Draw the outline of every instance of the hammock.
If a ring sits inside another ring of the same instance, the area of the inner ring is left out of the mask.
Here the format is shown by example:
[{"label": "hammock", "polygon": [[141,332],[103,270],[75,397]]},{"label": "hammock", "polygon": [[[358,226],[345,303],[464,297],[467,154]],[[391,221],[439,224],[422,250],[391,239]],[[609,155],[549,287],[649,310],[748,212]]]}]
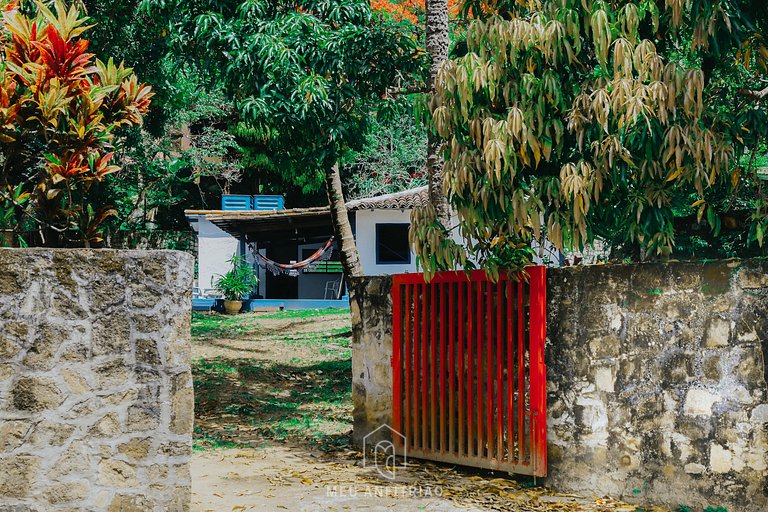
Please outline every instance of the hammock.
[{"label": "hammock", "polygon": [[333,252],[331,249],[335,237],[331,237],[324,246],[319,249],[310,257],[300,262],[291,264],[282,264],[269,259],[252,249],[256,261],[259,266],[268,270],[275,276],[282,275],[288,275],[296,278],[301,270],[311,270],[317,267],[318,263],[330,260]]}]

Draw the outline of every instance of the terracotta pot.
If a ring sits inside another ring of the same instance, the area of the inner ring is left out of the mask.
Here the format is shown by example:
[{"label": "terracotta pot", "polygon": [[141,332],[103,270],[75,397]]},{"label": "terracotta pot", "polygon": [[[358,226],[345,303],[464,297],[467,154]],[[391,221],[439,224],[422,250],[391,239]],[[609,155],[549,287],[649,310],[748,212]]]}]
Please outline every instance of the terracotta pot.
[{"label": "terracotta pot", "polygon": [[224,306],[226,314],[234,315],[239,313],[243,305],[243,301],[238,301],[224,300]]},{"label": "terracotta pot", "polygon": [[14,231],[5,229],[0,229],[0,247],[17,247],[17,240]]}]

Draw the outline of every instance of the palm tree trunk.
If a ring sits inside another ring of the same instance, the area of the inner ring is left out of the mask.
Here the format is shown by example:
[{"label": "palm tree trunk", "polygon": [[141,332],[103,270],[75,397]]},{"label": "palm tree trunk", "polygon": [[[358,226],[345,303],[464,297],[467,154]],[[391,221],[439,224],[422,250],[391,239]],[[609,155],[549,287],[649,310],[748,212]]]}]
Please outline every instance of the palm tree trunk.
[{"label": "palm tree trunk", "polygon": [[331,168],[326,169],[326,183],[332,220],[337,240],[339,244],[343,271],[346,278],[359,277],[364,275],[360,261],[343,194],[340,172],[338,164],[334,164]]},{"label": "palm tree trunk", "polygon": [[[437,75],[441,65],[447,60],[449,49],[449,33],[448,0],[426,0],[426,50],[430,57],[430,66],[427,86],[429,95],[434,94]],[[428,135],[427,172],[430,203],[436,208],[438,220],[446,227],[450,227],[450,209],[443,190],[443,160],[441,154],[442,142],[437,135],[431,129]]]}]

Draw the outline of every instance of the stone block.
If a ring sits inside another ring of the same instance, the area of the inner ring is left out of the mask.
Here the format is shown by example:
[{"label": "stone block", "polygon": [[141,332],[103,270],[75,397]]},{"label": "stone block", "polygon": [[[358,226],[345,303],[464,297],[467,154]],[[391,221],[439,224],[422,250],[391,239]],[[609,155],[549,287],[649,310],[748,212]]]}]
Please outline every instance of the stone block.
[{"label": "stone block", "polygon": [[60,421],[52,421],[44,420],[34,425],[30,437],[30,441],[34,446],[42,448],[48,446],[60,446],[66,443],[71,437],[75,430],[73,425]]},{"label": "stone block", "polygon": [[16,339],[0,334],[0,360],[5,360],[10,359],[17,355],[21,350],[21,345]]},{"label": "stone block", "polygon": [[169,441],[161,444],[159,448],[159,453],[166,456],[172,457],[189,456],[191,453],[192,448],[192,444],[187,442],[182,443],[178,442]]},{"label": "stone block", "polygon": [[93,325],[92,346],[92,351],[95,356],[124,354],[129,352],[131,343],[131,329],[128,313],[121,311],[117,311],[107,316],[101,318]]},{"label": "stone block", "polygon": [[700,475],[706,472],[706,468],[704,465],[696,463],[690,463],[685,465],[684,469],[686,473],[696,475]]},{"label": "stone block", "polygon": [[46,322],[38,327],[34,336],[32,345],[27,351],[23,364],[29,368],[40,371],[45,371],[50,370],[56,366],[57,360],[55,356],[60,346],[69,339],[71,334],[64,325],[59,325],[48,322]]},{"label": "stone block", "polygon": [[46,488],[43,494],[50,504],[57,505],[74,502],[82,503],[88,497],[90,490],[90,483],[86,480],[77,480],[79,481],[55,484]]},{"label": "stone block", "polygon": [[142,333],[152,334],[160,332],[164,327],[157,316],[151,315],[138,314],[132,317],[137,329]]},{"label": "stone block", "polygon": [[157,365],[161,363],[160,353],[159,353],[157,344],[154,340],[146,338],[141,338],[136,341],[136,362],[151,365]]},{"label": "stone block", "polygon": [[16,382],[11,391],[12,401],[14,408],[21,411],[38,412],[57,408],[64,400],[64,396],[61,391],[51,379],[38,377],[23,377]]},{"label": "stone block", "polygon": [[715,355],[706,358],[704,362],[703,371],[705,377],[710,380],[714,381],[718,381],[722,378],[721,365],[721,359],[719,355]]},{"label": "stone block", "polygon": [[595,369],[595,385],[598,390],[606,392],[613,393],[616,380],[613,368],[609,367],[599,367]]},{"label": "stone block", "polygon": [[687,392],[684,407],[684,413],[693,416],[712,416],[712,407],[722,399],[722,397],[704,389],[692,388]]},{"label": "stone block", "polygon": [[41,458],[29,455],[18,455],[0,458],[0,504],[5,500],[2,498],[23,498],[29,496],[33,485],[37,481]]},{"label": "stone block", "polygon": [[88,345],[84,343],[74,343],[66,347],[59,358],[60,362],[70,363],[85,362],[89,360],[91,356],[91,351]]},{"label": "stone block", "polygon": [[114,497],[108,507],[107,512],[145,512],[152,509],[152,502],[143,496],[118,494],[118,495]]},{"label": "stone block", "polygon": [[130,374],[123,357],[120,357],[99,365],[94,368],[93,373],[98,387],[102,389],[119,386],[127,381]]},{"label": "stone block", "polygon": [[21,446],[32,427],[28,422],[16,421],[2,421],[0,424],[0,452],[9,452]]},{"label": "stone block", "polygon": [[731,325],[730,320],[717,316],[710,318],[705,335],[705,347],[710,348],[725,347],[730,345]]},{"label": "stone block", "polygon": [[119,419],[115,413],[109,413],[97,421],[89,430],[89,436],[94,438],[115,437],[123,433]]},{"label": "stone block", "polygon": [[113,275],[99,277],[91,286],[91,291],[89,299],[90,310],[98,312],[101,311],[110,311],[112,308],[121,304],[125,301],[126,290],[121,278],[118,278],[119,274],[111,274]]},{"label": "stone block", "polygon": [[57,480],[70,475],[87,475],[92,474],[92,458],[89,452],[91,448],[82,441],[73,441],[58,459],[55,460],[48,472],[48,477],[52,480]]},{"label": "stone block", "polygon": [[93,390],[84,377],[82,368],[77,370],[72,369],[70,370],[62,370],[60,374],[64,382],[68,388],[69,394],[74,395],[80,395],[91,392]]},{"label": "stone block", "polygon": [[124,443],[118,445],[118,451],[129,458],[137,461],[145,459],[149,455],[152,445],[152,440],[149,438],[136,438]]},{"label": "stone block", "polygon": [[141,309],[152,308],[158,304],[162,298],[161,293],[153,289],[150,289],[145,286],[133,285],[129,287],[130,301],[131,305],[135,308]]},{"label": "stone block", "polygon": [[762,425],[768,423],[768,404],[760,404],[753,409],[751,413],[750,421],[755,424]]},{"label": "stone block", "polygon": [[744,268],[739,272],[738,283],[743,289],[764,289],[768,288],[768,274],[765,273],[765,269],[754,269]]},{"label": "stone block", "polygon": [[138,486],[139,482],[136,477],[136,470],[134,466],[126,462],[118,460],[105,459],[100,462],[99,467],[99,483],[104,486],[108,486],[118,488],[134,488]]},{"label": "stone block", "polygon": [[129,432],[144,432],[157,429],[160,425],[161,415],[159,405],[143,404],[136,404],[129,407],[127,417],[127,423],[126,427]]},{"label": "stone block", "polygon": [[184,374],[174,378],[172,389],[171,406],[171,418],[170,431],[177,434],[188,432],[193,428],[194,416],[194,394],[190,375]]},{"label": "stone block", "polygon": [[715,473],[727,473],[733,469],[733,457],[732,452],[726,449],[717,443],[713,443],[710,448],[710,468]]}]

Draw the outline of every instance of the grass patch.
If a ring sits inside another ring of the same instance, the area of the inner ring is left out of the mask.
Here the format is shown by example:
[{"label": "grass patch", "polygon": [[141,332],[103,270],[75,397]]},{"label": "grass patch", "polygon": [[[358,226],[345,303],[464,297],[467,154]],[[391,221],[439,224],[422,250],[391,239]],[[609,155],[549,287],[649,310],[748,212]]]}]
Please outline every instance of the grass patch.
[{"label": "grass patch", "polygon": [[[209,347],[215,346],[215,338],[226,336],[230,345],[234,339],[246,352],[228,352],[233,355],[198,358],[193,361],[196,427],[195,432],[195,449],[261,445],[266,441],[291,443],[329,450],[350,446],[351,422],[351,330],[346,320],[318,319],[330,315],[342,315],[349,310],[323,310],[286,311],[269,314],[255,314],[232,316],[197,314],[193,317],[193,336]],[[296,320],[287,326],[273,322],[281,319]]]},{"label": "grass patch", "polygon": [[223,437],[213,434],[209,434],[205,432],[199,427],[195,427],[194,431],[193,450],[196,451],[203,451],[207,449],[232,448],[242,447],[242,445],[233,441],[224,439]]},{"label": "grass patch", "polygon": [[193,338],[209,338],[223,336],[234,337],[248,332],[249,328],[246,324],[248,323],[249,315],[224,315],[213,313],[206,313],[192,312],[191,334]]},{"label": "grass patch", "polygon": [[348,436],[351,425],[351,360],[347,358],[311,364],[255,364],[249,359],[227,360],[198,360],[194,362],[195,386],[195,411],[202,429],[198,437],[205,446],[217,447],[240,443],[244,432],[257,434],[257,438],[317,446],[327,449],[349,444]]},{"label": "grass patch", "polygon": [[338,315],[351,313],[349,309],[333,308],[326,308],[324,309],[289,310],[288,310],[271,313],[260,314],[259,317],[266,319],[297,319],[310,318],[322,316]]}]

